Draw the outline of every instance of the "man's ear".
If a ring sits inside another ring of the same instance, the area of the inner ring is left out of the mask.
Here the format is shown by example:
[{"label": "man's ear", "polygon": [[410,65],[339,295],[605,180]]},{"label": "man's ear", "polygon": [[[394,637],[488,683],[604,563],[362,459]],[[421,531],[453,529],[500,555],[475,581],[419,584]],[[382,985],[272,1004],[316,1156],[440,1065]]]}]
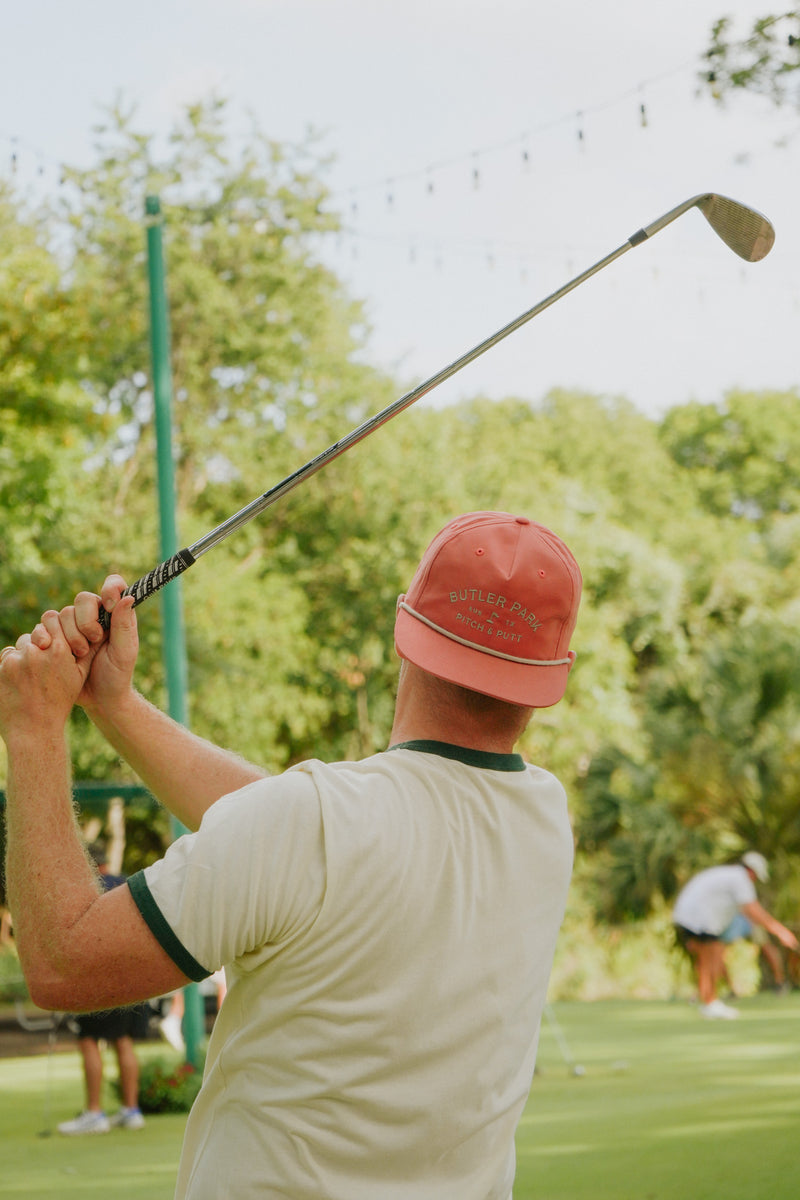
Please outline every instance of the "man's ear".
[{"label": "man's ear", "polygon": [[568,672],[571,671],[576,659],[577,655],[575,651],[571,650],[567,651],[567,656],[570,661],[569,663]]}]

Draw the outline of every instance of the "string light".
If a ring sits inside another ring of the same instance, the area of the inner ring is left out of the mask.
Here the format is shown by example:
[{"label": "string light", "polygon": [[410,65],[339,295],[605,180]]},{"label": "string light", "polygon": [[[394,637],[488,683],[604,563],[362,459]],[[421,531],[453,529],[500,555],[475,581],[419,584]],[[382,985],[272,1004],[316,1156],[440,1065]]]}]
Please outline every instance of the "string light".
[{"label": "string light", "polygon": [[[690,70],[695,74],[697,61],[693,59],[634,85],[591,106],[569,112],[531,128],[518,135],[490,145],[476,148],[394,176],[394,183],[403,183],[422,178],[426,178],[429,194],[434,191],[433,178],[440,173],[470,161],[474,164],[491,156],[513,148],[519,150],[524,166],[529,167],[531,159],[529,141],[567,125],[575,125],[576,118],[581,122],[578,132],[578,139],[582,144],[585,140],[583,125],[585,118],[629,102],[631,97],[642,95],[646,88],[651,88]],[[333,194],[333,198],[370,192],[386,185],[384,180],[354,185]],[[473,187],[480,184],[481,172],[473,165],[472,176]],[[641,123],[646,127],[647,117],[644,103],[640,101],[639,114]]]},{"label": "string light", "polygon": [[[428,195],[435,194],[435,178],[438,173],[468,160],[472,160],[471,180],[473,189],[479,189],[483,181],[482,160],[488,156],[513,147],[519,150],[523,166],[527,171],[531,164],[530,140],[569,122],[574,123],[576,116],[574,111],[527,130],[521,134],[492,145],[474,149],[446,160],[430,163],[421,169],[394,176],[390,183],[394,185],[421,177],[425,178]],[[577,114],[580,124],[577,133],[578,143],[583,146],[585,139],[583,123],[586,116],[620,104],[634,92],[641,92],[645,86],[651,86],[695,66],[692,60],[641,83],[635,87],[614,95],[595,105],[580,110]],[[357,196],[380,187],[385,190],[388,182],[384,180],[353,186],[332,194],[332,199],[348,202],[353,218],[358,214]],[[64,165],[50,158],[34,146],[25,147],[39,162],[38,174],[41,178],[45,173],[43,164],[48,162],[57,170],[59,187],[66,184]],[[16,170],[20,164],[20,156],[16,150],[17,138],[0,130],[0,140],[6,138],[12,145],[12,169]],[[647,118],[643,102],[640,107],[641,125],[646,126]],[[394,204],[395,194],[393,189],[387,197],[389,208]]]},{"label": "string light", "polygon": [[[530,172],[533,162],[531,143],[545,134],[570,125],[580,150],[587,149],[586,118],[607,110],[629,104],[631,97],[636,97],[638,125],[643,129],[649,129],[650,114],[644,90],[688,71],[696,72],[696,60],[692,60],[595,104],[572,111],[528,129],[521,134],[491,145],[480,147],[438,162],[429,162],[422,168],[332,193],[331,199],[339,204],[339,212],[350,210],[350,228],[344,223],[335,244],[355,261],[360,260],[358,241],[363,242],[366,235],[356,227],[361,218],[360,197],[380,187],[383,191],[386,210],[396,213],[399,186],[408,181],[423,179],[426,194],[431,197],[437,194],[439,173],[470,163],[469,175],[472,191],[480,190],[487,176],[484,160],[503,151],[516,150],[522,170]],[[498,257],[494,243],[483,250],[485,268],[492,270],[504,259],[514,261],[521,282],[528,283],[528,269],[524,261],[527,255],[524,247],[510,248],[506,256],[501,249]],[[47,156],[33,147],[21,144],[17,137],[0,131],[0,143],[4,138],[9,142],[11,171],[17,174],[21,165],[20,147],[37,159],[39,177],[44,175]],[[418,246],[406,234],[403,244],[409,266],[417,267],[421,259]],[[438,272],[444,268],[444,253],[439,245],[428,259]],[[64,186],[67,180],[64,164],[49,161],[57,170],[59,186]],[[575,266],[568,260],[567,270],[572,275]],[[790,35],[789,44],[800,43]]]}]

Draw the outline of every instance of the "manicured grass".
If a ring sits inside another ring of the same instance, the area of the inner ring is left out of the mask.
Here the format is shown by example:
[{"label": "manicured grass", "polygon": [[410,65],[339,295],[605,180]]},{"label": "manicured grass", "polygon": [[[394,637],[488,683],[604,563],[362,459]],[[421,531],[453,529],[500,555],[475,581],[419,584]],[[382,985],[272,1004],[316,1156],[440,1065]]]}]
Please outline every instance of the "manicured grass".
[{"label": "manicured grass", "polygon": [[[84,1197],[117,1197],[121,1200],[172,1200],[185,1116],[168,1114],[148,1117],[143,1131],[115,1130],[103,1136],[69,1138],[55,1133],[55,1125],[74,1116],[82,1108],[83,1090],[78,1053],[61,1050],[49,1059],[44,1055],[0,1061],[0,1197],[24,1197],[28,1200],[80,1200]],[[162,1045],[144,1045],[138,1048],[139,1058],[171,1056]],[[114,1057],[107,1055],[107,1078],[115,1079]],[[108,1111],[115,1111],[119,1104],[108,1089]]]},{"label": "manicured grass", "polygon": [[[574,1061],[586,1070],[580,1077],[573,1074],[550,1022],[543,1023],[538,1070],[517,1137],[518,1170],[513,1200],[794,1200],[800,1193],[797,1134],[800,1129],[800,993],[787,997],[761,996],[739,1002],[741,1017],[737,1022],[703,1022],[690,1003],[635,1002],[559,1003],[551,1009]],[[148,1117],[145,1130],[78,1139],[39,1135],[80,1109],[82,1088],[77,1054],[61,1051],[51,1057],[0,1060],[0,1196],[39,1200],[65,1200],[113,1195],[123,1200],[171,1200],[185,1117],[169,1115]],[[162,1045],[140,1046],[141,1057],[170,1054]]]},{"label": "manicured grass", "polygon": [[795,1200],[800,1193],[800,1164],[797,1141],[800,1124],[800,993],[787,997],[761,996],[739,1002],[739,1021],[702,1021],[695,1007],[683,1002],[608,1002],[556,1005],[553,1010],[572,1057],[586,1070],[583,1076],[570,1075],[552,1028],[543,1023],[538,1070],[517,1136],[518,1168],[513,1200]]}]

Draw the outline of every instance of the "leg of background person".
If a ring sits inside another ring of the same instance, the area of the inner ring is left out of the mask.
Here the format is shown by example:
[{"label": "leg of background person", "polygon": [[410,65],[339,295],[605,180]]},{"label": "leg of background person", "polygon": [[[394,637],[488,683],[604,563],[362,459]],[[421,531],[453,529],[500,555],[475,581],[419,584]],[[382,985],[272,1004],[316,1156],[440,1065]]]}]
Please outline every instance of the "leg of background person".
[{"label": "leg of background person", "polygon": [[182,1021],[184,1013],[184,997],[181,989],[173,994],[168,1013],[159,1024],[161,1034],[169,1044],[181,1054],[186,1050],[182,1032]]},{"label": "leg of background person", "polygon": [[[687,939],[685,946],[691,958],[695,976],[698,986],[698,993],[700,993],[700,951],[701,943],[694,939]],[[702,995],[699,996],[702,1002]]]},{"label": "leg of background person", "polygon": [[777,947],[771,942],[765,941],[759,945],[759,950],[770,967],[774,981],[776,987],[782,988],[785,984],[786,978],[781,954]]},{"label": "leg of background person", "polygon": [[78,1043],[79,1050],[82,1056],[86,1094],[86,1110],[90,1112],[102,1112],[101,1095],[103,1072],[103,1065],[101,1052],[98,1042],[92,1038],[79,1038]]},{"label": "leg of background person", "polygon": [[697,947],[696,954],[696,965],[700,1000],[703,1005],[708,1005],[716,998],[718,985],[724,973],[724,944],[718,941],[704,941],[693,943]]},{"label": "leg of background person", "polygon": [[138,1108],[139,1066],[132,1037],[125,1036],[116,1040],[114,1046],[119,1068],[121,1103],[126,1108]]},{"label": "leg of background person", "polygon": [[800,987],[800,956],[796,951],[790,950],[787,953],[787,981],[790,987]]}]

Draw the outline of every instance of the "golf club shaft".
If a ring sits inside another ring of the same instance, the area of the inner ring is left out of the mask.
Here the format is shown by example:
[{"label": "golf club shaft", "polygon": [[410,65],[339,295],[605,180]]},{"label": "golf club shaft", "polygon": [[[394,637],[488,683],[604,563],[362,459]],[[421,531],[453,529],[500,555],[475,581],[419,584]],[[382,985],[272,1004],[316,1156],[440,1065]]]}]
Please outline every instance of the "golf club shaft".
[{"label": "golf club shaft", "polygon": [[[331,462],[434,389],[631,249],[645,241],[692,207],[699,206],[708,217],[703,205],[717,197],[708,193],[691,198],[636,232],[622,245],[441,370],[370,418],[187,548],[182,549],[131,585],[124,593],[134,595],[136,606],[185,571],[200,557]],[[729,210],[744,213],[771,227],[758,213],[720,197]],[[108,629],[110,616],[101,610],[101,624]]]},{"label": "golf club shaft", "polygon": [[196,560],[234,531],[280,499],[300,483],[311,476],[465,367],[580,284],[632,247],[627,241],[623,246],[540,302],[430,378],[396,400],[331,446],[188,548]]}]

